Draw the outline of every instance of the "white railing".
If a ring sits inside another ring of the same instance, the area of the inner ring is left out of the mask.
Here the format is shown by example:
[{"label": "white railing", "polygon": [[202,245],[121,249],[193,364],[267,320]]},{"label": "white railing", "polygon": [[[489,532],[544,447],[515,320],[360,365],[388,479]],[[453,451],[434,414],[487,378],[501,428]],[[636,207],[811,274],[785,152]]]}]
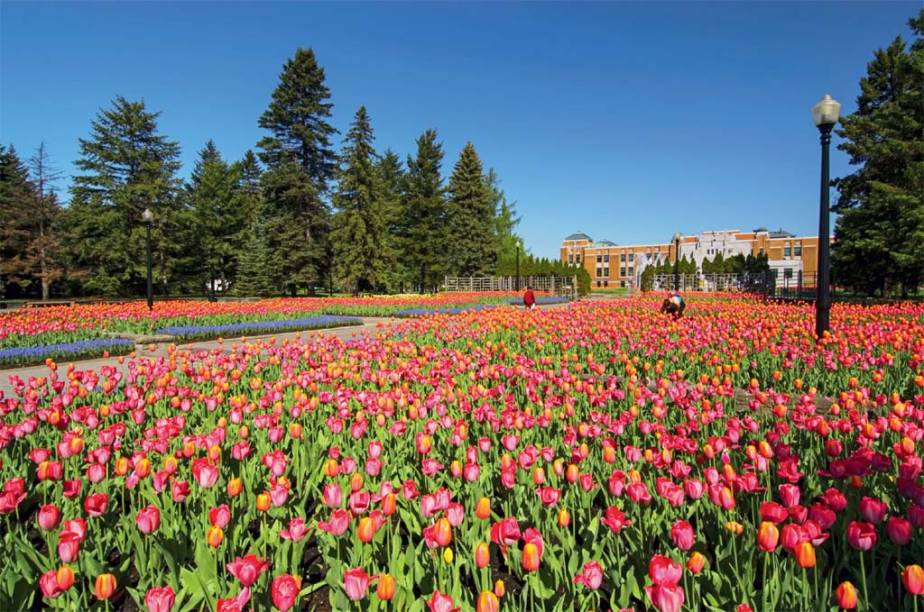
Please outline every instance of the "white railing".
[{"label": "white railing", "polygon": [[447,276],[444,280],[443,291],[450,292],[482,292],[505,291],[522,291],[528,286],[539,292],[549,292],[556,295],[575,297],[577,289],[577,278],[562,276],[525,276],[453,277]]}]

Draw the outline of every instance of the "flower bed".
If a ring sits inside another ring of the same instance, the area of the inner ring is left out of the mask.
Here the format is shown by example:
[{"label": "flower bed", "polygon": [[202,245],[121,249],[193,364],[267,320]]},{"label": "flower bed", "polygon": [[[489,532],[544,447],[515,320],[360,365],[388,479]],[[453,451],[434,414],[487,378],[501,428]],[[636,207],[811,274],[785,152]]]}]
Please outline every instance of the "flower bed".
[{"label": "flower bed", "polygon": [[0,367],[23,366],[44,363],[48,358],[59,361],[83,359],[108,355],[122,355],[130,353],[135,347],[134,343],[130,340],[122,338],[98,338],[94,339],[23,347],[10,347],[0,349]]},{"label": "flower bed", "polygon": [[[508,307],[406,319],[388,333],[349,340],[316,336],[289,343],[258,342],[221,353],[176,352],[165,359],[131,359],[124,368],[59,372],[17,383],[12,395],[0,401],[0,515],[5,561],[0,567],[0,609],[208,609],[462,610],[621,609],[820,610],[857,605],[863,609],[913,610],[924,589],[924,493],[921,451],[924,435],[924,305],[876,307],[833,306],[831,334],[816,343],[810,305],[769,305],[746,299],[689,300],[685,317],[677,321],[659,314],[655,298],[587,302],[534,312]],[[734,402],[741,389],[749,391],[743,406]]]},{"label": "flower bed", "polygon": [[255,335],[336,327],[361,325],[362,321],[358,318],[320,315],[304,318],[246,322],[216,325],[204,325],[170,326],[157,329],[157,333],[173,336],[176,341],[185,341],[224,337]]}]

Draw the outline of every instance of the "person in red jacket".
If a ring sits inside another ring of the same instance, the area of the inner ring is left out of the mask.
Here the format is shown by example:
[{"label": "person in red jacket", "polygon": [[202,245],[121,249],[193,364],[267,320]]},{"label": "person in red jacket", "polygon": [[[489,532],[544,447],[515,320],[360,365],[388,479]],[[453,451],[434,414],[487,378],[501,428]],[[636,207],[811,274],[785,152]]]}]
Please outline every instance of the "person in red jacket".
[{"label": "person in red jacket", "polygon": [[526,290],[523,297],[523,301],[524,305],[527,310],[531,310],[535,308],[536,300],[534,293],[531,287],[527,286]]}]

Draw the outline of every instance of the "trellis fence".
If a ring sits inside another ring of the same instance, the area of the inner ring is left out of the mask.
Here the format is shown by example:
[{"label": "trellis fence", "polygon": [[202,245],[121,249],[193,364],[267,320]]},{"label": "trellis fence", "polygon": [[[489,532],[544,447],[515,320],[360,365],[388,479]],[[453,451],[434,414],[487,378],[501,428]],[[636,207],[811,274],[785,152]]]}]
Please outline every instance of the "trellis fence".
[{"label": "trellis fence", "polygon": [[554,295],[575,298],[577,290],[577,278],[573,276],[519,276],[453,277],[447,276],[444,280],[443,290],[447,292],[474,292],[517,291],[524,290],[527,286],[532,287],[535,291],[548,292]]}]

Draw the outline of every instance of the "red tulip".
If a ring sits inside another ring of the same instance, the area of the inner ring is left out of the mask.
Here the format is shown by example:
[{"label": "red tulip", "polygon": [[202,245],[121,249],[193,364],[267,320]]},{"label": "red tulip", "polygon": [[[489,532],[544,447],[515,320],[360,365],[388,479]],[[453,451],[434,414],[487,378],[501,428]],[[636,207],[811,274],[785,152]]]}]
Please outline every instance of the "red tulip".
[{"label": "red tulip", "polygon": [[491,528],[490,535],[491,541],[501,547],[502,552],[506,553],[507,546],[512,545],[518,542],[521,536],[520,530],[517,520],[513,518],[506,518],[493,524]]},{"label": "red tulip", "polygon": [[159,527],[160,517],[159,509],[153,505],[149,505],[138,512],[136,516],[136,524],[139,530],[144,534],[150,534],[156,531]]},{"label": "red tulip", "polygon": [[877,499],[865,496],[861,500],[859,506],[860,513],[863,518],[870,523],[877,524],[883,520],[887,512],[887,507],[885,503]]},{"label": "red tulip", "polygon": [[296,599],[301,588],[301,578],[285,574],[274,578],[271,587],[271,596],[274,607],[282,612],[286,612],[294,607]]},{"label": "red tulip", "polygon": [[856,521],[851,521],[848,525],[846,532],[848,543],[857,550],[867,551],[874,547],[876,543],[878,535],[874,525],[868,523]]},{"label": "red tulip", "polygon": [[269,568],[269,564],[266,559],[261,559],[254,554],[250,553],[242,557],[238,557],[232,562],[227,564],[227,570],[245,587],[249,587],[253,585],[262,573]]},{"label": "red tulip", "polygon": [[373,578],[366,574],[365,569],[357,567],[346,571],[343,576],[344,584],[344,588],[349,598],[353,601],[359,601],[365,598],[369,585]]},{"label": "red tulip", "polygon": [[318,528],[331,534],[337,536],[341,535],[346,531],[349,526],[350,520],[350,514],[347,510],[341,509],[337,509],[332,511],[331,517],[330,521],[319,521]]},{"label": "red tulip", "polygon": [[98,517],[105,514],[108,504],[108,495],[105,493],[95,493],[87,496],[84,501],[84,508],[88,515],[92,517]]},{"label": "red tulip", "polygon": [[678,584],[682,577],[682,566],[668,557],[656,554],[651,559],[649,565],[649,576],[655,585],[659,585],[672,586]]},{"label": "red tulip", "polygon": [[230,522],[231,514],[230,508],[225,504],[209,509],[209,521],[212,526],[222,528],[220,529],[225,529]]},{"label": "red tulip", "polygon": [[51,530],[57,527],[61,518],[61,510],[53,503],[51,504],[46,504],[41,506],[38,513],[37,520],[40,527],[44,530]]},{"label": "red tulip", "polygon": [[428,601],[427,604],[430,612],[454,612],[458,609],[454,607],[454,601],[449,595],[441,593],[439,590],[436,590]]},{"label": "red tulip", "polygon": [[627,520],[624,513],[617,507],[611,506],[606,509],[605,516],[601,521],[601,523],[609,527],[613,533],[617,534],[626,526],[632,524],[632,521]]},{"label": "red tulip", "polygon": [[673,525],[671,529],[671,537],[675,545],[681,550],[686,551],[691,549],[695,541],[695,535],[691,524],[685,520],[678,520]]},{"label": "red tulip", "polygon": [[780,497],[787,509],[788,508],[792,508],[800,504],[801,491],[797,485],[789,484],[780,484],[779,489]]},{"label": "red tulip", "polygon": [[149,612],[170,612],[175,602],[175,594],[173,590],[169,585],[164,587],[154,587],[149,589],[145,597],[145,603]]},{"label": "red tulip", "polygon": [[284,529],[280,532],[280,536],[284,539],[296,542],[301,541],[307,534],[309,530],[303,518],[298,517],[290,519],[288,527]]},{"label": "red tulip", "polygon": [[647,586],[644,588],[650,600],[656,609],[660,612],[679,612],[682,608],[685,598],[683,588],[679,586],[659,585]]},{"label": "red tulip", "polygon": [[62,531],[59,536],[57,549],[60,560],[64,563],[70,563],[76,560],[79,554],[81,539],[79,535],[75,533],[66,531]]},{"label": "red tulip", "polygon": [[602,583],[603,575],[603,569],[599,562],[595,561],[589,561],[584,565],[580,574],[573,579],[574,584],[582,584],[587,588],[591,590],[597,590]]},{"label": "red tulip", "polygon": [[888,519],[886,527],[886,531],[891,541],[898,546],[902,546],[906,545],[910,542],[912,535],[912,526],[910,522],[905,519],[900,517],[893,516]]}]

